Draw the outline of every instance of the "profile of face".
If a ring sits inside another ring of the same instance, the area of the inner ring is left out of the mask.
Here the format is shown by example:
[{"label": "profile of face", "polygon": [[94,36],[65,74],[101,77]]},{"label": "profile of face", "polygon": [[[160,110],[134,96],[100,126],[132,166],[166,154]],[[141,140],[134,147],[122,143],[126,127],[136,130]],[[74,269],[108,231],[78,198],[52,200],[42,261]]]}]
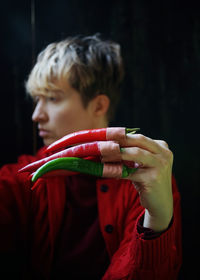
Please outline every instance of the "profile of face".
[{"label": "profile of face", "polygon": [[[83,105],[81,97],[79,93],[67,83],[64,91],[60,90],[53,91],[49,91],[33,95],[33,98],[36,103],[35,109],[32,116],[32,120],[38,123],[39,136],[43,138],[44,145],[49,145],[65,135],[75,131],[86,129],[90,129],[95,128],[98,126],[105,126],[106,123],[98,123],[99,117],[98,119],[99,113],[98,108],[98,104],[102,103],[100,99],[90,101],[86,109]],[[103,110],[107,111],[107,107]]]}]

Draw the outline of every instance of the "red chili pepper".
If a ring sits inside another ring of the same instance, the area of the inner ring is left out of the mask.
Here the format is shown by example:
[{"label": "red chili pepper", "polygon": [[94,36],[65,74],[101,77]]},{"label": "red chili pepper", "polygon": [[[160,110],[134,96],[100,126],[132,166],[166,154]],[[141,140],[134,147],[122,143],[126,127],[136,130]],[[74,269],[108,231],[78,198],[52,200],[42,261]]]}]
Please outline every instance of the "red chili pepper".
[{"label": "red chili pepper", "polygon": [[103,161],[121,160],[120,148],[118,144],[112,141],[97,141],[95,142],[82,144],[75,146],[69,148],[42,159],[29,164],[19,170],[18,172],[33,172],[42,165],[49,161],[57,158],[68,157],[79,157],[81,158],[98,156],[102,158],[102,162]]},{"label": "red chili pepper", "polygon": [[47,147],[47,151],[52,152],[57,150],[61,148],[64,148],[71,145],[89,142],[96,141],[104,141],[111,140],[119,142],[120,143],[125,141],[127,132],[128,133],[134,133],[139,130],[139,128],[135,128],[131,129],[122,127],[110,127],[106,128],[94,129],[78,131],[67,135],[56,141]]}]

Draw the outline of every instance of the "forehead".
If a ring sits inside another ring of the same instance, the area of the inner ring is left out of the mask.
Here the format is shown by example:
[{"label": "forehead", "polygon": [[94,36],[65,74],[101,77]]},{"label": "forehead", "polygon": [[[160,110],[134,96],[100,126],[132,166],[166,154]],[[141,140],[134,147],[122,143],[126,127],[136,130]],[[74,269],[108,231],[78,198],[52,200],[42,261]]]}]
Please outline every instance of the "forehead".
[{"label": "forehead", "polygon": [[50,81],[43,83],[37,80],[33,83],[32,82],[30,88],[29,86],[29,91],[28,91],[32,97],[40,95],[45,96],[50,96],[54,95],[59,96],[69,95],[75,91],[76,91],[70,84],[67,79],[59,79],[61,80],[51,81]]}]

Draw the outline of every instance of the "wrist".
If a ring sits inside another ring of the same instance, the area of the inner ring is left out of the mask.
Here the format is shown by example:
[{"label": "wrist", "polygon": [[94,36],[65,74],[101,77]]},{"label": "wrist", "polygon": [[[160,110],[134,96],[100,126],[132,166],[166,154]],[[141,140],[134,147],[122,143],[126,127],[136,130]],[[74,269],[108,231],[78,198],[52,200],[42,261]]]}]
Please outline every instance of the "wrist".
[{"label": "wrist", "polygon": [[172,219],[173,213],[173,211],[167,215],[164,216],[160,215],[154,215],[150,214],[148,210],[146,208],[145,210],[144,219],[143,223],[143,227],[145,227],[151,229],[156,232],[160,232],[165,231],[168,227]]}]

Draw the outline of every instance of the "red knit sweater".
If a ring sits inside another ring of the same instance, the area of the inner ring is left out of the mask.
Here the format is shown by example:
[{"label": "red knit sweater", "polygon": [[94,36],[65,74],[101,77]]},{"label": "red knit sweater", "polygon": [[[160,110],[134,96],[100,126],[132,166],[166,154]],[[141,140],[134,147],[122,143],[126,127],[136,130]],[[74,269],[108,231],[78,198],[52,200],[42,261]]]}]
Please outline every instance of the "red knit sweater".
[{"label": "red knit sweater", "polygon": [[[33,191],[30,190],[31,185],[28,179],[28,174],[17,174],[16,171],[22,166],[37,158],[25,156],[20,158],[18,165],[7,165],[0,171],[0,252],[4,265],[8,259],[9,265],[13,260],[13,265],[17,261],[17,265],[13,266],[16,275],[20,275],[19,279],[50,279],[53,257],[55,253],[55,246],[59,231],[62,225],[67,196],[64,177],[41,180],[37,188]],[[125,279],[172,280],[177,278],[181,263],[181,231],[180,208],[180,196],[173,178],[174,209],[174,217],[169,229],[156,238],[148,240],[144,239],[143,233],[138,232],[138,223],[144,212],[143,208],[140,204],[138,195],[134,187],[130,181],[125,180],[101,179],[97,178],[96,186],[100,227],[110,259],[110,263],[102,279],[104,280]]]}]

